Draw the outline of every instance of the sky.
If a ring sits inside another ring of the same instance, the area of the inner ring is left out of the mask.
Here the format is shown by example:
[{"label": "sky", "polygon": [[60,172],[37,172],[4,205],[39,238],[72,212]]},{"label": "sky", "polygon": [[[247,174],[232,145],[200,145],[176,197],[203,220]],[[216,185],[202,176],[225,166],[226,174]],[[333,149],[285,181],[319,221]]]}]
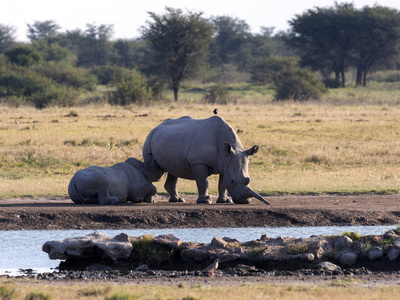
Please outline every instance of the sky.
[{"label": "sky", "polygon": [[[204,17],[219,16],[228,16],[246,21],[254,34],[260,32],[260,27],[275,27],[275,32],[289,29],[288,21],[307,10],[316,7],[332,7],[336,1],[330,0],[189,0],[171,0],[167,1],[155,0],[63,0],[2,0],[0,12],[0,24],[13,26],[17,29],[16,36],[17,41],[26,42],[27,24],[32,24],[36,21],[52,20],[61,27],[61,32],[77,29],[86,30],[86,24],[103,25],[114,25],[113,39],[132,39],[140,36],[140,27],[145,26],[146,22],[150,20],[148,12],[153,12],[157,14],[164,14],[166,6],[196,12],[204,12]],[[364,0],[342,1],[337,2],[352,2],[358,9],[366,5],[371,6],[377,4],[400,10],[400,0]]]}]

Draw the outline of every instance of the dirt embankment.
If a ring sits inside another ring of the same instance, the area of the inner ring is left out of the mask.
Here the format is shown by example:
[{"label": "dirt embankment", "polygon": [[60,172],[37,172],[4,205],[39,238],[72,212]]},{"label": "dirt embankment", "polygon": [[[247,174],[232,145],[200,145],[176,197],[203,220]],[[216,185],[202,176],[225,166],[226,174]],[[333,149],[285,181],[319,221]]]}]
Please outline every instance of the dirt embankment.
[{"label": "dirt embankment", "polygon": [[148,228],[184,228],[207,227],[250,227],[309,226],[350,225],[375,225],[400,224],[400,195],[373,195],[369,194],[348,196],[336,195],[301,196],[290,196],[268,197],[268,201],[273,205],[268,206],[253,198],[251,205],[218,204],[214,203],[210,205],[197,205],[195,195],[185,195],[186,203],[169,203],[166,195],[158,195],[154,204],[134,204],[130,203],[112,206],[88,205],[77,205],[67,198],[52,197],[44,198],[17,198],[0,200],[0,230],[25,230],[84,229],[125,229]]}]

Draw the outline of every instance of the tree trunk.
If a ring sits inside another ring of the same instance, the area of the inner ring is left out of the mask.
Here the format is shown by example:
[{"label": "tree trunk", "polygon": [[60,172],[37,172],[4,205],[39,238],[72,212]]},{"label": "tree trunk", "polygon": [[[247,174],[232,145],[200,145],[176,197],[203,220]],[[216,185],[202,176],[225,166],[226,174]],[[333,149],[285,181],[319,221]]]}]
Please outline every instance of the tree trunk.
[{"label": "tree trunk", "polygon": [[363,85],[365,88],[367,81],[366,80],[368,71],[366,68],[363,73]]},{"label": "tree trunk", "polygon": [[178,100],[179,86],[179,85],[180,84],[174,84],[173,87],[174,99],[177,103]]},{"label": "tree trunk", "polygon": [[335,70],[335,78],[337,87],[341,86],[340,85],[340,75],[339,71]]},{"label": "tree trunk", "polygon": [[344,89],[345,85],[345,73],[343,68],[342,67],[341,74],[341,85]]},{"label": "tree trunk", "polygon": [[357,66],[356,79],[356,86],[361,85],[362,79],[362,69],[361,65],[359,65]]}]

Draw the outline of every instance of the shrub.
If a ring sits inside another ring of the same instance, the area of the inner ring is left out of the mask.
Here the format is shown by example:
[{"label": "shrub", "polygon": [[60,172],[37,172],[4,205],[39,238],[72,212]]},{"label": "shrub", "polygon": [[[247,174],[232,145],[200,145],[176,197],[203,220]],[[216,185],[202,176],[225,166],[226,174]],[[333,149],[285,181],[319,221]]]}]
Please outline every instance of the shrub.
[{"label": "shrub", "polygon": [[252,80],[256,82],[265,83],[272,83],[276,94],[275,96],[275,100],[286,100],[303,101],[311,99],[318,99],[326,89],[321,81],[316,79],[312,72],[308,69],[301,68],[299,65],[299,60],[296,58],[287,58],[274,56],[263,60],[255,65],[251,70]]},{"label": "shrub", "polygon": [[0,74],[0,97],[13,96],[30,96],[34,93],[38,91],[43,87],[51,83],[50,79],[45,78],[29,69],[25,68],[20,70],[11,70],[5,74]]},{"label": "shrub", "polygon": [[142,103],[148,101],[152,99],[152,91],[147,82],[146,78],[136,71],[131,69],[130,72],[126,74],[122,74],[121,78],[117,78],[113,83],[115,90],[111,92],[109,100],[110,104],[122,105],[122,106],[131,104],[132,103]]},{"label": "shrub", "polygon": [[303,101],[311,99],[319,99],[321,96],[324,89],[322,82],[316,80],[312,73],[309,71],[304,69],[300,69],[296,71],[291,73],[286,73],[279,82],[275,84],[275,93],[276,91],[275,99],[279,101],[280,100],[286,100]]},{"label": "shrub", "polygon": [[6,50],[4,54],[11,63],[18,66],[27,67],[31,66],[40,62],[42,58],[35,48],[29,45],[18,45],[16,46]]},{"label": "shrub", "polygon": [[79,95],[79,93],[71,88],[63,86],[56,85],[52,84],[43,88],[39,91],[35,93],[30,97],[30,101],[33,103],[36,108],[41,109],[50,106],[54,106],[69,107],[75,105]]},{"label": "shrub", "polygon": [[97,77],[99,83],[105,85],[109,84],[116,80],[117,78],[121,78],[122,74],[123,74],[130,71],[129,70],[118,66],[112,65],[106,65],[102,66],[94,66],[90,73]]},{"label": "shrub", "polygon": [[213,104],[217,103],[221,104],[225,104],[229,101],[227,100],[229,92],[226,86],[222,84],[219,84],[215,85],[210,88],[209,89],[205,95],[205,102],[208,103]]},{"label": "shrub", "polygon": [[49,62],[34,67],[34,70],[39,73],[46,77],[51,79],[61,85],[69,86],[75,88],[83,88],[87,90],[93,90],[97,83],[97,79],[94,75],[90,74],[87,69],[74,67],[67,63],[63,63]]}]

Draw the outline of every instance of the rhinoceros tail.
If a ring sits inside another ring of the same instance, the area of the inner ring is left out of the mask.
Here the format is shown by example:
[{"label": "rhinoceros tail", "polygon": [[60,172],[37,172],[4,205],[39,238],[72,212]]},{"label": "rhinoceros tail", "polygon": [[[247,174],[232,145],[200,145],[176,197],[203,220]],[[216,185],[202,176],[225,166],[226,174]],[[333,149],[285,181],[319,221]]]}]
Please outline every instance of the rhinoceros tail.
[{"label": "rhinoceros tail", "polygon": [[68,188],[68,193],[72,201],[77,204],[84,204],[85,202],[83,198],[81,196],[77,190],[76,186],[75,177],[73,177],[70,182]]}]

